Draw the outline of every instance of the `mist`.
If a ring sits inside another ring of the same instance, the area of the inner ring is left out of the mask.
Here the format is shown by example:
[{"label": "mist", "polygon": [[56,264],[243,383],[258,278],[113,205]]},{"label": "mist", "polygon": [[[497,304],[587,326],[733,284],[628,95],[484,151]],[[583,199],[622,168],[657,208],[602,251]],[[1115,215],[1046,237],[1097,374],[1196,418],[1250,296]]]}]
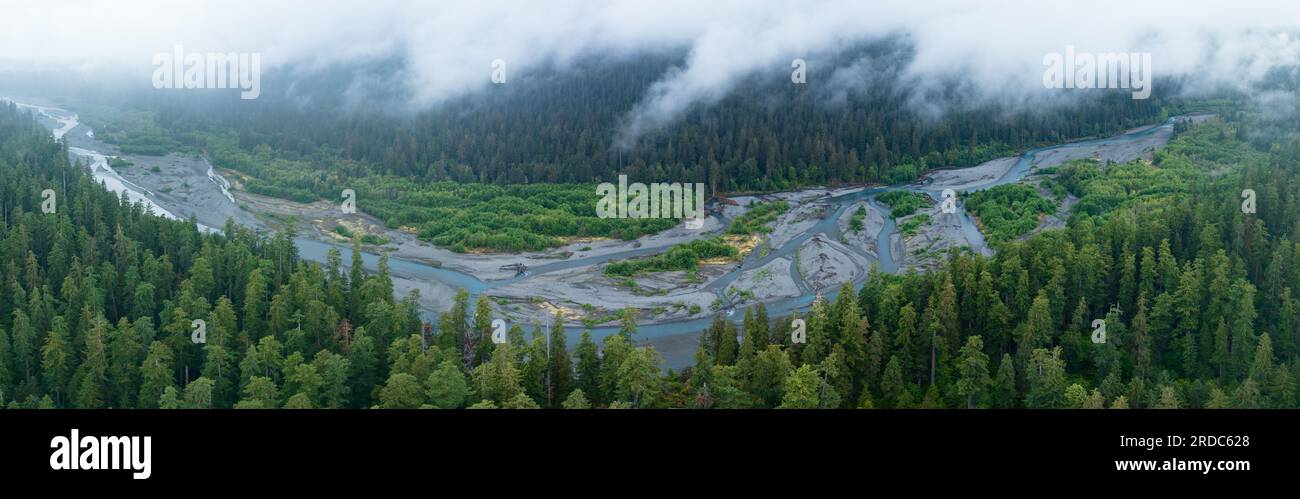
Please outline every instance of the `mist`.
[{"label": "mist", "polygon": [[[507,62],[507,86],[536,70],[571,70],[579,60],[671,50],[685,54],[682,63],[666,71],[625,117],[621,140],[628,141],[678,120],[688,108],[716,103],[752,75],[789,75],[793,58],[808,59],[807,83],[834,101],[848,92],[876,84],[881,70],[909,87],[920,111],[942,114],[949,103],[927,97],[958,81],[970,103],[1027,106],[1060,95],[1042,87],[1043,56],[1073,46],[1077,51],[1151,53],[1155,79],[1180,79],[1179,92],[1206,93],[1226,88],[1253,94],[1261,80],[1300,65],[1300,4],[1269,1],[1203,2],[1167,1],[1134,3],[1122,1],[1076,2],[1014,1],[978,3],[954,0],[812,1],[588,0],[439,2],[399,1],[232,2],[228,1],[142,2],[8,0],[0,17],[0,69],[15,71],[63,70],[147,87],[154,54],[182,45],[190,52],[260,52],[264,74],[290,79],[340,67],[358,67],[374,61],[399,60],[402,66],[380,80],[371,74],[356,74],[348,93],[399,96],[408,109],[423,110],[489,88],[493,59]],[[891,38],[906,39],[910,57],[902,66],[861,59],[839,68],[816,65],[861,44]],[[1273,91],[1259,93],[1271,102],[1292,102]]]}]

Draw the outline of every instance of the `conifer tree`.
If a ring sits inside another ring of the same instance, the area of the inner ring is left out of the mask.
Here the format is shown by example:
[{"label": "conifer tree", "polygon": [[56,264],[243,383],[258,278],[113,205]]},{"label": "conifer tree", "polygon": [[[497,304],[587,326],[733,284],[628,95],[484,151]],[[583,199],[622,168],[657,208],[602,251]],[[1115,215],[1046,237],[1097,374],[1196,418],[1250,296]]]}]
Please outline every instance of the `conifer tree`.
[{"label": "conifer tree", "polygon": [[268,285],[260,269],[255,269],[249,276],[245,290],[244,299],[244,329],[252,340],[261,339],[266,332],[266,318],[269,307],[267,294]]},{"label": "conifer tree", "polygon": [[396,373],[391,375],[379,393],[379,407],[386,409],[419,408],[424,400],[424,393],[415,377],[406,373]]},{"label": "conifer tree", "polygon": [[360,238],[353,238],[350,256],[349,280],[348,280],[349,288],[347,296],[349,307],[349,317],[352,322],[358,324],[362,323],[363,313],[366,305],[362,296],[361,290],[365,280],[363,255],[361,249]]},{"label": "conifer tree", "polygon": [[13,361],[10,339],[8,333],[0,326],[0,391],[7,393],[12,392],[14,378]]},{"label": "conifer tree", "polygon": [[379,354],[374,339],[370,337],[365,327],[359,327],[354,331],[348,353],[349,367],[349,376],[353,407],[369,407],[372,400],[372,391],[381,377]]},{"label": "conifer tree", "polygon": [[717,329],[714,335],[717,347],[717,349],[714,360],[717,365],[734,365],[737,359],[739,348],[734,325],[731,322],[723,319],[720,314],[714,324]]},{"label": "conifer tree", "polygon": [[[540,327],[535,327],[526,361],[522,367],[520,374],[523,388],[526,394],[535,400],[547,401],[549,368],[549,354],[547,350],[546,338],[541,331]],[[509,399],[503,399],[496,402],[503,404],[509,401]]]},{"label": "conifer tree", "polygon": [[214,382],[206,377],[199,377],[186,386],[184,392],[184,403],[185,407],[195,409],[210,409],[214,407],[213,396]]},{"label": "conifer tree", "polygon": [[1147,378],[1152,366],[1152,341],[1149,333],[1146,296],[1140,296],[1137,300],[1137,311],[1131,325],[1132,345],[1131,349],[1134,361],[1134,376],[1140,378]]},{"label": "conifer tree", "polygon": [[603,394],[602,399],[608,403],[615,402],[617,395],[618,373],[623,363],[629,356],[633,348],[622,335],[612,335],[604,337],[601,361],[601,390]]},{"label": "conifer tree", "polygon": [[662,358],[652,347],[644,347],[631,350],[618,369],[618,378],[615,400],[628,403],[634,408],[648,408],[653,407],[657,404],[662,389],[659,384],[659,371]]},{"label": "conifer tree", "polygon": [[1158,401],[1150,408],[1157,409],[1177,409],[1181,407],[1181,403],[1173,387],[1167,386],[1162,386],[1160,389],[1160,395]]},{"label": "conifer tree", "polygon": [[108,362],[106,347],[104,343],[104,338],[108,332],[108,323],[100,316],[94,320],[91,328],[84,337],[85,344],[82,353],[82,361],[76,377],[78,385],[74,401],[76,407],[86,409],[100,408],[104,406],[108,389],[106,385]]},{"label": "conifer tree", "polygon": [[454,360],[449,359],[443,361],[429,377],[427,383],[427,397],[432,407],[440,409],[455,409],[463,407],[468,393],[468,385],[458,365]]},{"label": "conifer tree", "polygon": [[1017,400],[1016,375],[1013,361],[1010,354],[1003,354],[995,377],[993,383],[993,397],[994,407],[1002,409],[1007,409],[1014,408]]},{"label": "conifer tree", "polygon": [[964,396],[966,400],[966,408],[971,409],[975,408],[975,400],[984,393],[992,383],[988,366],[988,356],[984,354],[982,338],[978,335],[968,337],[965,345],[960,349],[958,359],[958,371],[959,379],[957,385],[958,394]]},{"label": "conifer tree", "polygon": [[807,343],[798,350],[800,363],[814,365],[820,363],[829,353],[834,344],[832,321],[830,315],[830,308],[823,297],[818,295],[814,300],[809,312],[806,322]]},{"label": "conifer tree", "polygon": [[562,408],[571,410],[590,409],[591,405],[582,389],[579,388],[572,391],[568,397],[562,402]]},{"label": "conifer tree", "polygon": [[491,401],[499,407],[507,407],[521,395],[526,396],[520,382],[520,372],[514,361],[514,354],[510,345],[506,343],[496,345],[490,362],[485,363],[475,368],[472,374],[472,386],[480,400]]},{"label": "conifer tree", "polygon": [[763,302],[759,302],[755,309],[755,353],[765,350],[768,344],[776,343],[772,338],[773,333],[770,327],[770,321],[766,307]]},{"label": "conifer tree", "polygon": [[158,341],[154,341],[149,347],[148,352],[141,365],[142,384],[137,404],[138,408],[157,408],[161,396],[166,389],[176,387],[175,377],[172,372],[173,355],[170,348]]},{"label": "conifer tree", "polygon": [[56,404],[62,404],[67,400],[68,388],[75,361],[65,328],[65,322],[61,316],[57,316],[53,322],[53,328],[46,336],[41,351],[41,361],[42,379],[54,397]]},{"label": "conifer tree", "polygon": [[783,409],[811,409],[818,408],[819,400],[818,393],[821,381],[815,369],[811,366],[805,364],[790,373],[785,382],[785,390],[781,404],[776,408]]},{"label": "conifer tree", "polygon": [[919,381],[920,377],[919,365],[916,361],[916,328],[915,324],[916,318],[915,310],[910,303],[905,305],[899,310],[897,327],[894,331],[893,350],[894,354],[891,359],[897,358],[901,372],[907,377],[915,381]]},{"label": "conifer tree", "polygon": [[322,350],[317,353],[312,360],[312,365],[320,378],[319,407],[329,409],[346,408],[351,403],[352,395],[352,388],[349,382],[351,363],[349,359],[336,353]]},{"label": "conifer tree", "polygon": [[844,376],[851,381],[851,389],[843,395],[849,400],[857,400],[868,378],[867,373],[870,358],[868,342],[868,326],[865,319],[860,314],[860,308],[857,303],[856,294],[849,288],[841,291],[841,297],[846,296],[846,306],[841,310],[842,317],[838,320],[841,330],[839,343],[837,347],[843,352]]},{"label": "conifer tree", "polygon": [[473,346],[473,355],[471,366],[484,362],[492,352],[492,302],[486,294],[481,294],[476,303],[474,317],[474,327],[468,339]]},{"label": "conifer tree", "polygon": [[880,390],[884,400],[890,408],[899,408],[903,401],[903,397],[906,392],[906,388],[903,381],[901,363],[896,355],[891,357],[885,368],[882,378]]},{"label": "conifer tree", "polygon": [[753,308],[747,308],[742,323],[742,335],[739,358],[743,360],[750,359],[759,351],[759,343],[766,343],[766,337],[762,338],[761,340],[757,338],[758,334]]},{"label": "conifer tree", "polygon": [[747,390],[754,395],[761,407],[776,407],[784,398],[785,384],[794,368],[788,357],[779,345],[769,345],[766,349],[758,354],[754,362],[753,374]]},{"label": "conifer tree", "polygon": [[576,359],[575,372],[575,388],[582,391],[585,397],[598,404],[601,400],[600,380],[601,362],[597,346],[592,339],[590,332],[584,330],[574,353]]},{"label": "conifer tree", "polygon": [[562,315],[557,312],[550,331],[548,374],[549,389],[546,399],[548,408],[558,408],[573,387],[573,370],[566,342],[566,338]]},{"label": "conifer tree", "polygon": [[1060,408],[1065,406],[1064,396],[1066,387],[1065,370],[1064,362],[1060,358],[1060,347],[1049,350],[1041,348],[1034,350],[1026,367],[1026,376],[1029,388],[1025,398],[1025,407],[1030,408]]},{"label": "conifer tree", "polygon": [[623,338],[631,344],[637,331],[636,318],[636,310],[630,306],[622,310],[620,318],[620,329],[619,333]]},{"label": "conifer tree", "polygon": [[14,311],[11,325],[12,337],[14,370],[18,382],[31,385],[38,371],[40,359],[34,326],[25,312],[20,309]]}]

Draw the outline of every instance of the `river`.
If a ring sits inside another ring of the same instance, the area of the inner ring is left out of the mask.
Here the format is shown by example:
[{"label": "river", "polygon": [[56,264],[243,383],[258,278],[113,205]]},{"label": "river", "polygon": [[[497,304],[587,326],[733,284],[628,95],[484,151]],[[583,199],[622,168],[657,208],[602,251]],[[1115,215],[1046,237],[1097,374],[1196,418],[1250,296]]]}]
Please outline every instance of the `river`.
[{"label": "river", "polygon": [[[959,191],[968,192],[1020,181],[1039,167],[1063,163],[1067,159],[1098,157],[1132,158],[1134,151],[1145,151],[1148,145],[1161,146],[1171,133],[1176,117],[1162,124],[1136,129],[1117,136],[1075,142],[1032,149],[1019,156],[1014,166],[995,179],[963,185]],[[830,214],[778,248],[760,256],[758,251],[751,252],[740,264],[706,285],[706,289],[725,299],[723,291],[745,271],[760,267],[778,258],[791,258],[802,244],[821,232],[838,241],[841,234],[837,222],[847,209],[863,200],[880,213],[888,213],[888,209],[875,200],[879,194],[894,190],[908,190],[926,194],[937,200],[946,186],[926,180],[914,183],[871,188],[827,198],[824,202],[831,206]],[[389,262],[393,275],[418,281],[441,283],[454,289],[464,288],[471,294],[471,304],[481,293],[551,272],[662,252],[664,247],[614,252],[586,258],[574,258],[536,266],[525,275],[505,279],[484,281],[472,275],[446,267],[393,258]],[[654,345],[663,354],[667,368],[681,368],[691,364],[696,345],[695,337],[712,323],[711,316],[693,319],[638,326],[638,337]],[[107,153],[83,147],[69,147],[69,155],[89,160],[94,177],[115,193],[125,192],[132,201],[144,203],[163,217],[181,218],[157,202],[151,191],[124,179],[111,168]],[[81,123],[75,113],[57,108],[20,104],[46,118],[56,140],[63,140],[73,130],[83,126],[86,137],[93,139],[93,131]],[[893,240],[898,230],[893,218],[885,215],[885,222],[877,237],[876,265],[881,272],[897,273],[901,264],[900,255],[894,255]],[[802,294],[766,302],[769,317],[777,317],[807,308],[817,295],[798,279],[796,265],[791,265]],[[301,258],[324,263],[329,249],[338,247],[346,256],[351,250],[347,246],[298,236],[295,240]],[[989,255],[991,251],[969,213],[961,210],[959,214],[962,232],[974,251]],[[575,346],[582,330],[589,330],[596,340],[618,332],[618,328],[609,326],[584,328],[579,325],[568,325],[568,345]],[[224,197],[236,204],[228,190],[230,183],[209,168],[207,176]],[[730,320],[739,322],[750,305],[723,308]],[[368,270],[375,271],[379,260],[378,254],[363,253],[363,261]],[[829,300],[834,300],[838,291],[837,287],[821,292]],[[438,311],[424,310],[425,319],[433,320]],[[219,231],[214,227],[199,225],[205,231]],[[854,285],[860,285],[866,276],[859,276]]]}]

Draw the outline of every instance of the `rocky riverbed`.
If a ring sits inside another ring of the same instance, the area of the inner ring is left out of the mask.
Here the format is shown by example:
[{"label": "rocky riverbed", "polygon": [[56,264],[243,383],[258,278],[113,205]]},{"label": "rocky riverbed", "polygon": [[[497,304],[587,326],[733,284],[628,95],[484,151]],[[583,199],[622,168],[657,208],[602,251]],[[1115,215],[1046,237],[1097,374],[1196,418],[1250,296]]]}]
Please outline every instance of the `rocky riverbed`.
[{"label": "rocky riverbed", "polygon": [[[695,336],[719,312],[735,318],[735,310],[763,301],[774,316],[808,305],[815,293],[833,294],[842,283],[860,283],[874,264],[884,272],[932,268],[950,247],[988,254],[992,252],[960,204],[957,213],[943,213],[937,200],[944,189],[963,192],[1021,180],[1035,170],[1087,158],[1117,162],[1147,157],[1172,136],[1172,122],[1134,130],[1118,136],[1032,150],[1021,156],[996,159],[970,168],[935,170],[915,184],[889,187],[808,188],[795,191],[733,198],[736,204],[723,206],[698,229],[679,227],[635,240],[576,240],[544,252],[480,254],[455,253],[418,240],[410,230],[389,227],[364,212],[365,199],[357,199],[358,213],[344,213],[335,202],[300,203],[247,193],[240,173],[215,169],[204,158],[179,154],[160,156],[123,155],[112,146],[98,141],[75,113],[42,103],[30,107],[60,140],[68,142],[73,159],[86,163],[112,189],[121,191],[169,216],[194,219],[209,230],[217,230],[229,220],[254,230],[271,231],[294,227],[302,257],[322,261],[328,248],[341,248],[348,263],[347,241],[334,232],[337,226],[387,242],[366,247],[366,266],[373,271],[377,253],[389,254],[396,292],[418,291],[428,318],[448,309],[459,287],[490,297],[501,316],[514,323],[547,322],[558,312],[571,323],[574,337],[588,326],[597,338],[615,332],[616,313],[627,306],[636,310],[643,339],[660,348],[670,368],[689,364]],[[615,260],[652,256],[689,240],[720,235],[752,202],[784,199],[790,206],[739,262],[704,263],[694,272],[662,272],[619,279],[604,275],[604,266]],[[937,202],[897,221],[873,197],[889,189],[908,189],[928,194]],[[1058,213],[1044,219],[1041,229],[1063,225],[1071,200],[1067,199]],[[851,228],[860,209],[862,229]],[[528,267],[523,274],[511,267],[515,263]],[[907,223],[928,216],[927,223]],[[108,166],[115,156],[119,167]]]}]

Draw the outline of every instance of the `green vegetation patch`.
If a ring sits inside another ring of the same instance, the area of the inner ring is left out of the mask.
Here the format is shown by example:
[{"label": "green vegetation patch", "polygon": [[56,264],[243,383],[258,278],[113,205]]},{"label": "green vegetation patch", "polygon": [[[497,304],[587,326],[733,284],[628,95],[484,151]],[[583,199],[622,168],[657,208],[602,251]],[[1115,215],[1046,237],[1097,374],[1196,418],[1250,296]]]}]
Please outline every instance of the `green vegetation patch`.
[{"label": "green vegetation patch", "polygon": [[901,223],[898,228],[899,232],[908,237],[916,235],[920,228],[930,224],[932,218],[927,214],[919,214]]},{"label": "green vegetation patch", "polygon": [[727,233],[734,235],[748,235],[756,233],[767,233],[773,230],[767,225],[775,221],[779,215],[789,210],[789,204],[784,201],[773,201],[771,202],[760,202],[751,204],[748,211],[734,219]]},{"label": "green vegetation patch", "polygon": [[857,233],[862,231],[864,227],[864,220],[867,213],[865,206],[859,206],[858,210],[855,212],[850,221],[850,228],[852,232]]},{"label": "green vegetation patch", "polygon": [[1102,218],[1119,207],[1139,205],[1145,214],[1150,215],[1182,200],[1186,194],[1209,182],[1219,181],[1215,177],[1239,168],[1241,164],[1256,164],[1266,160],[1267,156],[1236,137],[1236,132],[1227,123],[1209,122],[1183,130],[1166,147],[1155,154],[1154,165],[1138,162],[1108,165],[1104,168],[1095,161],[1083,160],[1072,161],[1059,168],[1058,182],[1081,199],[1072,209],[1073,213]]},{"label": "green vegetation patch", "polygon": [[369,245],[384,245],[388,243],[389,239],[371,234],[364,234],[361,238],[361,243]]},{"label": "green vegetation patch", "polygon": [[696,269],[699,260],[721,258],[734,259],[738,257],[738,250],[727,244],[720,238],[701,239],[678,245],[661,254],[650,257],[612,262],[605,267],[604,273],[611,276],[628,277],[644,272],[653,272],[676,271],[682,270],[691,271]]},{"label": "green vegetation patch", "polygon": [[386,220],[390,227],[417,226],[419,238],[458,252],[477,250],[502,251],[540,251],[566,244],[566,238],[613,238],[629,240],[645,235],[657,233],[677,225],[680,220],[659,218],[599,218],[594,211],[598,198],[594,186],[579,184],[527,184],[506,186],[441,182],[421,187],[408,180],[386,177],[372,177],[357,183],[359,203],[366,212]]},{"label": "green vegetation patch", "polygon": [[910,215],[914,213],[919,209],[929,205],[929,199],[924,195],[916,192],[904,190],[893,190],[877,196],[877,200],[891,208],[891,216],[896,219]]},{"label": "green vegetation patch", "polygon": [[978,217],[983,227],[985,235],[991,242],[1000,242],[1010,240],[1027,234],[1037,227],[1040,215],[1054,212],[1057,206],[1054,201],[1043,198],[1034,187],[1020,183],[1000,185],[987,190],[979,191],[966,195],[965,200],[967,208]]},{"label": "green vegetation patch", "polygon": [[158,124],[153,113],[144,111],[130,111],[128,112],[111,112],[107,119],[87,119],[88,124],[95,128],[96,138],[115,145],[121,153],[129,155],[138,155],[161,156],[171,152],[176,152],[187,149],[174,136],[185,132],[169,129]]}]

